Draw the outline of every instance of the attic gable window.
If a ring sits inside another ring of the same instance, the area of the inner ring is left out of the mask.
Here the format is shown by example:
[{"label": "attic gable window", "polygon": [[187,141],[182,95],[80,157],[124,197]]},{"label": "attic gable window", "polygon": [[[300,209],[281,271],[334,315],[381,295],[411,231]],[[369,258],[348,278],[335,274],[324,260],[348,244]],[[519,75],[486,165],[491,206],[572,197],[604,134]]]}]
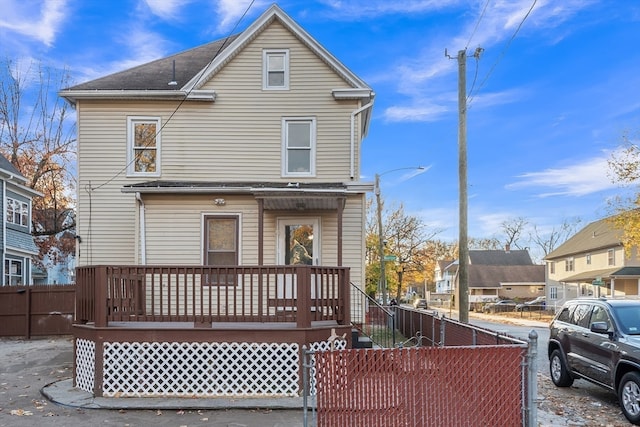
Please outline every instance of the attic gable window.
[{"label": "attic gable window", "polygon": [[127,159],[127,176],[160,176],[160,158],[161,136],[160,132],[161,126],[161,121],[159,117],[128,117],[127,130],[127,144],[128,148]]},{"label": "attic gable window", "polygon": [[283,151],[282,155],[283,159],[283,176],[315,176],[316,129],[316,122],[315,118],[283,118],[282,123]]},{"label": "attic gable window", "polygon": [[289,90],[289,51],[285,49],[283,50],[272,50],[268,49],[263,51],[263,89],[268,90]]}]

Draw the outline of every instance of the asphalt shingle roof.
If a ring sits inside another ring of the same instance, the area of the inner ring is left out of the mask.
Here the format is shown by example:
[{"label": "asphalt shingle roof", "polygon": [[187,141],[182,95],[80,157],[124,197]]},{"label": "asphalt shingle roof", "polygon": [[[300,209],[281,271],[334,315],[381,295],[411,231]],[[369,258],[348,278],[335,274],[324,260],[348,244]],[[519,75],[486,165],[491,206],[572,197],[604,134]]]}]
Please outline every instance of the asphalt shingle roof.
[{"label": "asphalt shingle roof", "polygon": [[484,265],[505,266],[528,265],[534,265],[527,250],[511,250],[507,251],[497,250],[469,250],[469,257],[470,265]]},{"label": "asphalt shingle roof", "polygon": [[[68,88],[70,90],[179,90],[189,81],[199,73],[239,35],[235,35],[230,37],[212,42],[163,58],[97,79]],[[175,77],[176,85],[167,84],[174,79],[173,72],[174,60],[175,62]]]},{"label": "asphalt shingle roof", "polygon": [[545,259],[550,260],[561,258],[580,253],[606,248],[610,248],[622,245],[621,241],[622,231],[615,229],[608,217],[600,220],[590,223],[545,257]]}]

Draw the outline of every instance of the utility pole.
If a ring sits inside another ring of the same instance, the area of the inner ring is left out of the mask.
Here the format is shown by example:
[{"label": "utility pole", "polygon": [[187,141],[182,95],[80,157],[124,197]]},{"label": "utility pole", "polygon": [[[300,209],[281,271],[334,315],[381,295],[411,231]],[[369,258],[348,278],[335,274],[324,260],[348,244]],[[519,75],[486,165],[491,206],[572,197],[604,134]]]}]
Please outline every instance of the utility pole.
[{"label": "utility pole", "polygon": [[458,94],[459,126],[458,137],[459,159],[459,255],[458,276],[459,280],[458,293],[459,322],[468,323],[469,319],[468,260],[469,255],[468,242],[468,225],[467,166],[467,147],[466,112],[467,108],[466,101],[466,50],[460,50],[457,55],[459,76],[458,83]]},{"label": "utility pole", "polygon": [[382,305],[387,305],[386,278],[384,251],[384,237],[382,219],[382,204],[380,194],[380,174],[376,173],[374,186],[377,205],[377,219],[378,225],[379,247],[380,273],[380,278],[378,287],[378,291],[382,293]]},{"label": "utility pole", "polygon": [[[469,259],[468,236],[468,199],[467,190],[468,186],[467,181],[467,105],[466,82],[466,48],[459,51],[457,56],[458,66],[458,101],[459,121],[458,126],[459,170],[459,234],[458,275],[458,286],[457,290],[458,298],[459,322],[468,323],[469,319],[469,296],[468,271]],[[478,59],[483,49],[478,47],[472,56]],[[450,58],[445,49],[445,55]]]}]

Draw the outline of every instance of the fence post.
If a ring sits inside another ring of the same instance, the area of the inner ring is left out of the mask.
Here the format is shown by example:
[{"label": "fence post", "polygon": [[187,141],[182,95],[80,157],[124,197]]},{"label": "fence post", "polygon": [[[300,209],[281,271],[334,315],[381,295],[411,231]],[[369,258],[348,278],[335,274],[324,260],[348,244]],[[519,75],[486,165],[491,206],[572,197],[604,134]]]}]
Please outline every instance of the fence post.
[{"label": "fence post", "polygon": [[527,402],[526,407],[528,412],[527,423],[528,427],[537,427],[537,354],[538,336],[537,331],[533,330],[528,334],[529,342],[527,353],[528,362],[527,383]]},{"label": "fence post", "polygon": [[26,318],[26,331],[25,335],[26,339],[31,339],[31,305],[31,289],[28,285],[26,288],[26,308],[25,312]]},{"label": "fence post", "polygon": [[445,345],[445,329],[446,331],[445,324],[445,318],[444,313],[441,318],[440,325],[440,347],[444,347]]}]

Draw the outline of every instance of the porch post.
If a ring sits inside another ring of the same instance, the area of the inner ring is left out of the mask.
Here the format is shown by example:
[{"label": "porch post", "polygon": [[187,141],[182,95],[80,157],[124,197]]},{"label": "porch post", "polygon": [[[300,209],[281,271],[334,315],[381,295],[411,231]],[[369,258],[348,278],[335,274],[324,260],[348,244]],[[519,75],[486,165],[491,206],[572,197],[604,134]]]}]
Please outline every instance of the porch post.
[{"label": "porch post", "polygon": [[107,299],[107,266],[99,266],[94,269],[95,275],[92,279],[95,281],[94,300],[94,317],[95,327],[104,327],[108,326]]},{"label": "porch post", "polygon": [[611,296],[612,298],[615,297],[615,278],[611,278],[611,286],[610,284],[611,290]]},{"label": "porch post", "polygon": [[297,328],[309,328],[311,325],[311,279],[310,281],[311,273],[311,267],[304,265],[305,266],[299,265],[295,267],[297,291],[296,306],[296,314]]},{"label": "porch post", "polygon": [[351,306],[350,297],[351,293],[350,278],[350,271],[347,267],[341,270],[341,274],[340,287],[342,295],[342,306],[339,312],[340,312],[339,318],[337,320],[338,324],[345,325],[350,324],[351,320]]},{"label": "porch post", "polygon": [[264,199],[257,199],[258,205],[258,265],[261,266],[263,265],[263,249],[264,241],[263,237],[264,233]]}]

